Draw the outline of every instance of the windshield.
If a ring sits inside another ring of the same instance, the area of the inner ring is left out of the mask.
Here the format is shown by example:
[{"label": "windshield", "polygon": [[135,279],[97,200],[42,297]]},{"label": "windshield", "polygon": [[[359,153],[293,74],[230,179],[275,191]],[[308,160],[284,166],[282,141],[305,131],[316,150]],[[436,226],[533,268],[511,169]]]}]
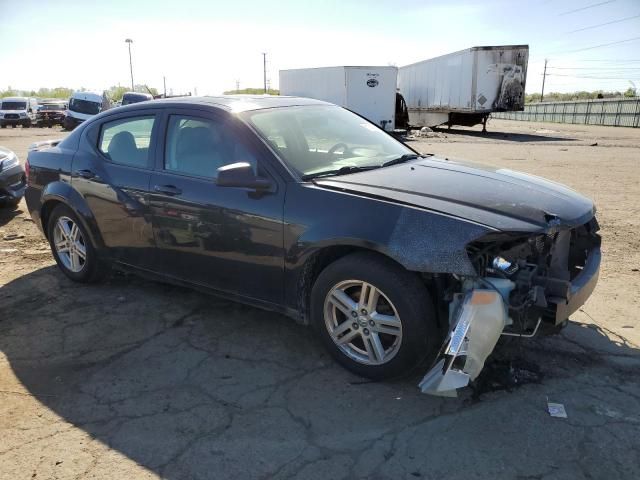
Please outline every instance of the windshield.
[{"label": "windshield", "polygon": [[379,167],[389,161],[414,152],[366,120],[342,108],[335,106],[314,105],[308,106],[269,109],[246,112],[246,118],[259,132],[262,136],[298,174],[304,177],[328,171],[350,168],[361,168]]},{"label": "windshield", "polygon": [[69,110],[84,114],[94,115],[99,113],[101,109],[101,103],[94,102],[80,99],[72,98],[69,103]]},{"label": "windshield", "polygon": [[26,102],[7,101],[3,101],[1,107],[2,110],[26,110]]},{"label": "windshield", "polygon": [[62,110],[64,109],[64,105],[62,104],[45,104],[40,107],[40,110]]}]

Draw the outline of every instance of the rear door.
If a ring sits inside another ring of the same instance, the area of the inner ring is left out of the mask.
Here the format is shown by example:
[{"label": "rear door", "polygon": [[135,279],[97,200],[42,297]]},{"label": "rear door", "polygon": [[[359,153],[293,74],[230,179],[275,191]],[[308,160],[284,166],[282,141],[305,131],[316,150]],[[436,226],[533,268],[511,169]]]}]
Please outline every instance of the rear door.
[{"label": "rear door", "polygon": [[[265,155],[267,151],[257,142],[248,128],[229,115],[191,109],[176,109],[168,112],[161,136],[165,141],[151,180],[150,194],[153,228],[157,246],[157,265],[164,273],[181,280],[275,304],[282,303],[284,257],[283,252],[283,225],[284,183],[269,169]],[[241,161],[249,162],[262,175],[272,179],[273,188],[263,193],[244,188],[218,187],[215,182],[218,167]]]},{"label": "rear door", "polygon": [[129,113],[106,117],[104,121],[91,126],[73,160],[72,169],[72,185],[85,199],[94,216],[104,243],[115,260],[141,268],[152,268],[155,247],[148,206],[148,192],[155,152],[155,141],[160,114],[158,110],[139,110]]}]

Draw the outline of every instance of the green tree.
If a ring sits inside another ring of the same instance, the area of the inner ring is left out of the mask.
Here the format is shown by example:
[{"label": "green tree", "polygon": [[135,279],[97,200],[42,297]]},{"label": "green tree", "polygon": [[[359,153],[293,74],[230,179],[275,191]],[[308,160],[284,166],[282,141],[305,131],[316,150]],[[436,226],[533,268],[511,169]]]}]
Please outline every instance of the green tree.
[{"label": "green tree", "polygon": [[119,86],[113,86],[106,90],[107,95],[111,101],[116,102],[121,101],[123,94],[130,90],[129,89],[125,87]]},{"label": "green tree", "polygon": [[[247,94],[255,95],[264,94],[264,88],[244,88],[246,89],[224,91],[224,95]],[[267,93],[271,95],[278,95],[280,94],[279,90],[275,89],[269,89]]]},{"label": "green tree", "polygon": [[636,95],[636,89],[632,87],[630,87],[623,93],[624,97],[635,97]]},{"label": "green tree", "polygon": [[19,96],[20,92],[16,90],[12,89],[11,85],[10,87],[9,85],[6,90],[2,91],[0,91],[0,97],[4,97]]}]

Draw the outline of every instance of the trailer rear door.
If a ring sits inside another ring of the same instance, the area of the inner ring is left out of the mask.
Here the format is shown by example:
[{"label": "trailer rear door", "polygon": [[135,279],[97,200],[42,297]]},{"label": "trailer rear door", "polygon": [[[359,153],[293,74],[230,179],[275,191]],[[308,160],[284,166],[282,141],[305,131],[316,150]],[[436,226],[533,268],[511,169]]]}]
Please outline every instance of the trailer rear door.
[{"label": "trailer rear door", "polygon": [[393,67],[383,68],[347,67],[346,72],[347,100],[346,105],[350,110],[354,111],[387,130],[395,129],[395,97],[397,77],[397,69]]}]

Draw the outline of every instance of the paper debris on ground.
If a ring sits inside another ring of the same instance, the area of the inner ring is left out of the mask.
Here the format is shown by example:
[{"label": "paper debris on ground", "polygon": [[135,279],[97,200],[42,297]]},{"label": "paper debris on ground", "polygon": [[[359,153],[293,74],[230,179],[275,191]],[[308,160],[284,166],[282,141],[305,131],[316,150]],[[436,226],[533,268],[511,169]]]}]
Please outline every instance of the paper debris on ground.
[{"label": "paper debris on ground", "polygon": [[550,402],[547,401],[549,414],[553,417],[564,418],[568,418],[565,408],[563,404]]}]

